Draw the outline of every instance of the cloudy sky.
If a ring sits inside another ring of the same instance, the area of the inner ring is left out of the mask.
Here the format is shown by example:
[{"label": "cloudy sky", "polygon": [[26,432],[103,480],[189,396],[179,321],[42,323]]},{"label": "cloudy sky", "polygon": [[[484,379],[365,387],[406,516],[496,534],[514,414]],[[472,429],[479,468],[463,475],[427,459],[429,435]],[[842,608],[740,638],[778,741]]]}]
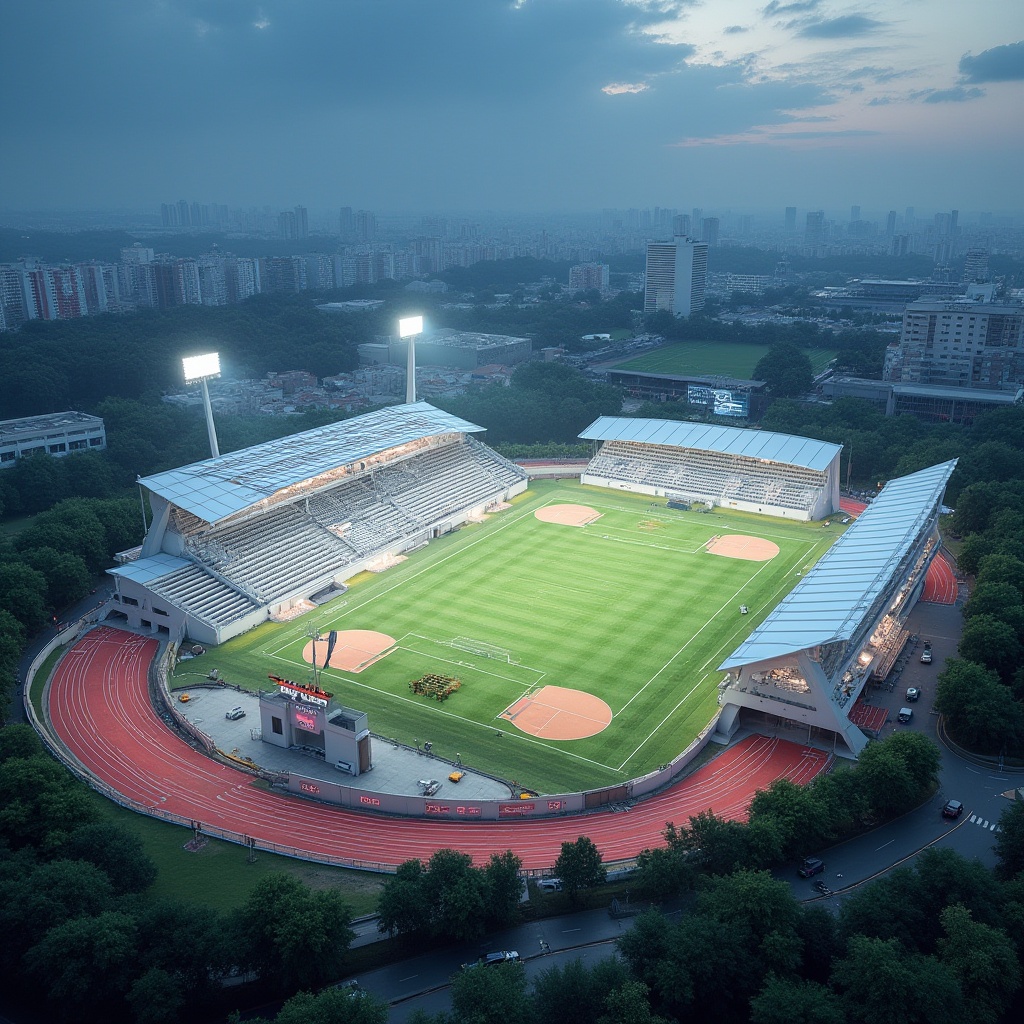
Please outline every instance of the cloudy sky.
[{"label": "cloudy sky", "polygon": [[131,208],[147,210],[176,199],[323,210],[346,206],[384,211],[570,211],[633,206],[752,210],[793,206],[831,210],[950,209],[1008,212],[1024,209],[1024,1],[1012,0],[290,0],[1,0],[0,73],[5,108],[0,160],[0,209]]}]

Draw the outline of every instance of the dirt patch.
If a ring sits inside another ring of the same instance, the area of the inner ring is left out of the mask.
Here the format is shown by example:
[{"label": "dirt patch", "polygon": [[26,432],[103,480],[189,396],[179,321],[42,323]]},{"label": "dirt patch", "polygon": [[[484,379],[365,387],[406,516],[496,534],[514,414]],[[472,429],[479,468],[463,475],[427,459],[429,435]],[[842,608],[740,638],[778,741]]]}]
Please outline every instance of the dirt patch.
[{"label": "dirt patch", "polygon": [[[336,642],[327,667],[357,674],[387,655],[396,644],[395,639],[383,633],[366,630],[348,630],[337,632]],[[315,642],[317,666],[323,668],[327,657],[328,639],[326,635],[322,640]],[[309,664],[313,665],[314,641],[310,640],[303,649],[303,659]]]},{"label": "dirt patch", "polygon": [[779,547],[772,542],[759,538],[743,535],[725,535],[712,538],[706,545],[706,552],[725,557],[762,562],[770,560],[779,554]]},{"label": "dirt patch", "polygon": [[522,697],[499,715],[525,734],[551,740],[572,740],[590,737],[606,729],[613,719],[611,709],[602,699],[586,692],[557,686],[545,686],[535,692]]},{"label": "dirt patch", "polygon": [[595,521],[601,517],[601,513],[588,506],[573,504],[558,504],[544,507],[535,512],[535,516],[539,521],[579,527],[583,527]]}]

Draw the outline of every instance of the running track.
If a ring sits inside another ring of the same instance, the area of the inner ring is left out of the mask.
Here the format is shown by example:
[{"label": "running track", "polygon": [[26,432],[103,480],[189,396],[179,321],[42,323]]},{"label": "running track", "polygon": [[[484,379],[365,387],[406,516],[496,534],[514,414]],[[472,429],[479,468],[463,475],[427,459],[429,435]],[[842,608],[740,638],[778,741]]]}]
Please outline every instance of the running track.
[{"label": "running track", "polygon": [[[958,597],[958,587],[955,569],[944,552],[939,551],[929,566],[920,600],[925,602],[949,605],[954,605]],[[843,513],[854,516],[859,515],[867,507],[865,503],[846,498],[840,498],[840,508]]]},{"label": "running track", "polygon": [[753,793],[781,777],[805,784],[830,764],[822,752],[768,737],[752,736],[727,750],[678,785],[629,809],[554,819],[472,823],[389,817],[356,812],[256,788],[250,774],[219,764],[196,751],[165,726],[149,703],[147,670],[158,650],[157,641],[99,626],[73,645],[59,664],[48,691],[49,716],[58,738],[91,775],[136,805],[200,821],[206,827],[254,837],[261,848],[288,847],[315,860],[341,860],[362,866],[398,864],[415,856],[425,860],[438,848],[458,848],[482,864],[492,852],[515,850],[527,869],[549,869],[565,841],[572,841],[585,831],[599,847],[606,863],[631,859],[643,848],[665,845],[661,834],[667,822],[685,823],[689,817],[710,808],[720,816],[743,820]]}]

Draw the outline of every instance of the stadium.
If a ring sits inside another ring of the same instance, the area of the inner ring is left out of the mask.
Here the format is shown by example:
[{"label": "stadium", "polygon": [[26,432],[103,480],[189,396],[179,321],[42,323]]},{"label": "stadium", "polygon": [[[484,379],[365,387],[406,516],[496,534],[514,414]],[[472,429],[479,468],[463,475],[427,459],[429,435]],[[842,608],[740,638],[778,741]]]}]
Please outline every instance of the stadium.
[{"label": "stadium", "polygon": [[[388,409],[141,480],[153,516],[142,548],[122,554],[107,618],[178,645],[216,645],[217,666],[234,683],[261,692],[260,721],[264,740],[307,748],[311,767],[284,780],[287,790],[347,806],[360,807],[360,780],[338,781],[334,723],[411,749],[428,736],[437,756],[519,784],[512,788],[553,797],[517,805],[517,818],[561,814],[632,800],[667,786],[710,741],[726,743],[754,734],[788,738],[818,751],[856,756],[873,732],[860,698],[869,679],[892,663],[906,637],[905,622],[938,549],[937,513],[954,461],[891,482],[851,525],[825,519],[838,509],[838,446],[767,431],[604,416],[580,434],[596,447],[579,483],[537,482],[476,439],[482,428],[419,402]],[[507,799],[439,805],[425,797],[389,799],[375,796],[373,809],[404,814],[509,816]],[[456,680],[443,702],[410,693],[411,680]],[[329,709],[310,703],[307,678],[337,698]],[[353,776],[373,766],[368,746],[352,755]],[[283,698],[267,677],[301,680]]]}]

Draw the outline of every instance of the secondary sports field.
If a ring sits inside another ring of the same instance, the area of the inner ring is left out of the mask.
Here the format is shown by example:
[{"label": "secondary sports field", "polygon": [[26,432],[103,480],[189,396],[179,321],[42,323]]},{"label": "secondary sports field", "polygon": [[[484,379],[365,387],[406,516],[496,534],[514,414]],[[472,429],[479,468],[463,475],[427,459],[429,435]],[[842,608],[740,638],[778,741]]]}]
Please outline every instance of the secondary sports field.
[{"label": "secondary sports field", "polygon": [[[740,379],[752,379],[755,366],[768,351],[767,345],[705,341],[687,341],[663,347],[615,365],[615,369],[657,373],[731,376]],[[836,355],[835,350],[807,349],[814,373],[821,372]]]},{"label": "secondary sports field", "polygon": [[[209,658],[226,680],[251,688],[272,688],[268,673],[303,682],[311,677],[309,632],[341,631],[337,662],[322,672],[321,683],[340,703],[368,712],[371,731],[409,743],[431,741],[434,752],[545,793],[601,786],[641,775],[676,756],[709,721],[717,705],[718,665],[793,586],[838,535],[835,529],[735,513],[677,512],[641,496],[560,482],[536,482],[506,510],[436,541],[381,575],[362,574],[341,599],[287,624],[267,624],[218,648]],[[443,703],[411,692],[409,682],[430,673],[458,678],[462,686]],[[591,521],[582,527],[544,520],[574,518],[564,507],[582,505]],[[373,660],[367,635],[382,634],[383,657]],[[178,669],[176,684],[188,683],[187,662]]]}]

